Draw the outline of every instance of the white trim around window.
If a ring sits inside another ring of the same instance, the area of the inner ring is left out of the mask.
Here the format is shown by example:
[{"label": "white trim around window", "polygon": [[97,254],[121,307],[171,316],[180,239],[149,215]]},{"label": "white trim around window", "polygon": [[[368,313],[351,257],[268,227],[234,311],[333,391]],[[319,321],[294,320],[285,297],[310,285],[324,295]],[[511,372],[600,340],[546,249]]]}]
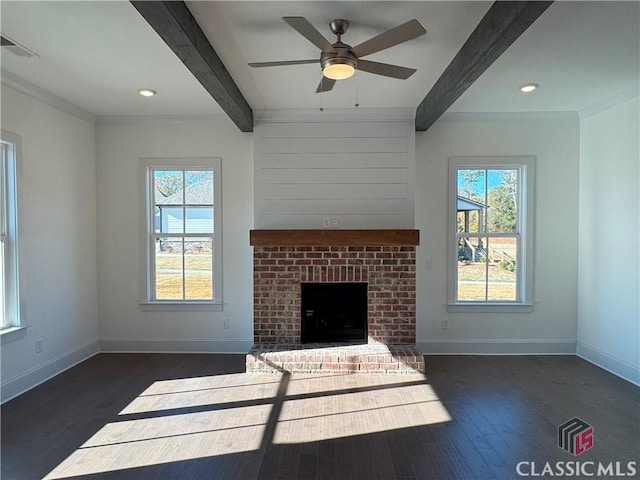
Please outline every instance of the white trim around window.
[{"label": "white trim around window", "polygon": [[21,263],[20,258],[19,233],[21,229],[21,189],[22,172],[21,155],[22,141],[19,135],[3,130],[1,134],[2,160],[0,168],[0,285],[2,296],[0,306],[2,317],[0,332],[3,343],[23,336],[26,326],[24,303],[22,298],[24,281],[24,277],[21,273],[20,268]]},{"label": "white trim around window", "polygon": [[[166,311],[222,311],[222,226],[221,159],[215,157],[193,158],[140,158],[141,193],[141,261],[140,306],[141,310]],[[160,193],[158,186],[161,178],[179,182]],[[167,289],[167,282],[177,285]]]},{"label": "white trim around window", "polygon": [[[449,157],[448,232],[448,301],[447,310],[453,312],[525,312],[533,310],[534,214],[535,156],[469,156],[471,157]],[[511,210],[508,224],[505,228],[506,219],[497,219],[500,206],[493,190],[504,186],[496,180],[501,175],[510,177]]]}]

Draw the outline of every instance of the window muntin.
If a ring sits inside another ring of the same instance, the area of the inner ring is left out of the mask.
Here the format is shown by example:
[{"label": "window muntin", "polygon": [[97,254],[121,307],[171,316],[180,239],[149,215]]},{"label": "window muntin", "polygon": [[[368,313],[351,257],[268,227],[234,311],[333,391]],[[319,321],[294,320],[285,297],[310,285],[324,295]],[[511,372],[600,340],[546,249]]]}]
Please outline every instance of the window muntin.
[{"label": "window muntin", "polygon": [[450,255],[449,303],[454,305],[475,304],[525,304],[531,301],[531,273],[532,251],[531,242],[532,221],[533,159],[529,157],[503,158],[450,158],[451,193],[450,198],[450,216],[453,220]]},{"label": "window muntin", "polygon": [[148,303],[169,303],[185,304],[194,303],[220,303],[221,293],[220,254],[220,159],[182,159],[187,166],[176,166],[176,161],[149,160],[145,162],[145,173],[147,197],[146,218],[146,244],[147,256],[145,289]]}]

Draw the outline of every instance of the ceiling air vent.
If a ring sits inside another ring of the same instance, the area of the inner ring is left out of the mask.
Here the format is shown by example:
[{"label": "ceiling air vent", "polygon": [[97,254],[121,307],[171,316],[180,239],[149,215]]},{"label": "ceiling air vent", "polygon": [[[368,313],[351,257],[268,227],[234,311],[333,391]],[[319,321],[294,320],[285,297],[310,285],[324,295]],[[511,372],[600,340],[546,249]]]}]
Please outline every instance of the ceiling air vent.
[{"label": "ceiling air vent", "polygon": [[4,36],[0,35],[0,46],[15,46],[15,44],[7,38]]},{"label": "ceiling air vent", "polygon": [[7,51],[21,57],[27,57],[38,56],[38,55],[3,34],[0,34],[0,47],[2,47],[2,51],[5,52]]}]

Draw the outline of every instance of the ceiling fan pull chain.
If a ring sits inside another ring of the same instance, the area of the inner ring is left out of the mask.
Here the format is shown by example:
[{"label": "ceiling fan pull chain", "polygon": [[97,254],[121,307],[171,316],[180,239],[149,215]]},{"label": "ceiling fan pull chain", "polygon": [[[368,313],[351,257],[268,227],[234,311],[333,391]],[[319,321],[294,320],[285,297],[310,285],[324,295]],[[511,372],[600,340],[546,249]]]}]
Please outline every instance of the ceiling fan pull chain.
[{"label": "ceiling fan pull chain", "polygon": [[359,107],[358,96],[358,77],[357,70],[356,68],[355,77],[355,102],[354,107]]},{"label": "ceiling fan pull chain", "polygon": [[325,77],[323,76],[320,83],[320,96],[319,94],[320,100],[320,109],[319,107],[320,112],[323,112],[324,111],[323,102],[323,98],[324,88],[323,90],[324,83],[324,79]]}]

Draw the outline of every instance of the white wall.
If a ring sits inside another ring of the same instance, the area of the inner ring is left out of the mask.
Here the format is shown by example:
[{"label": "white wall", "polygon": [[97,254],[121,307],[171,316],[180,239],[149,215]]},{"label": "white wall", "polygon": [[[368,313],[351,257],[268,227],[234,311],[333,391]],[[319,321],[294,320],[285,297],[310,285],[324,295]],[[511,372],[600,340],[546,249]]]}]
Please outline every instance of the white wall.
[{"label": "white wall", "polygon": [[[22,240],[25,308],[29,328],[18,338],[2,344],[2,400],[6,400],[97,352],[98,337],[104,351],[193,351],[246,352],[252,342],[252,253],[247,234],[253,226],[254,187],[253,135],[241,133],[225,116],[194,120],[108,119],[96,126],[3,85],[2,94],[2,128],[20,135],[23,143]],[[441,119],[426,132],[416,134],[415,192],[415,227],[422,231],[417,261],[418,343],[425,352],[466,353],[573,352],[577,336],[578,354],[638,384],[640,367],[639,230],[639,101],[635,99],[583,120],[553,116],[524,119],[456,115]],[[446,312],[447,190],[447,157],[472,155],[535,155],[537,159],[534,309],[533,313],[470,314]],[[142,311],[139,307],[140,182],[138,164],[140,157],[187,157],[214,156],[222,157],[224,311],[175,313]],[[35,354],[35,338],[43,338],[44,352]],[[449,317],[449,330],[440,330],[441,317]],[[230,318],[230,329],[222,329],[222,319]]]},{"label": "white wall", "polygon": [[325,228],[324,219],[328,218],[333,228],[413,228],[414,214],[413,182],[414,162],[414,122],[406,120],[390,121],[351,121],[343,119],[339,121],[264,123],[257,125],[254,132],[255,146],[255,228],[275,228],[314,229]]},{"label": "white wall", "polygon": [[[22,228],[19,232],[19,243],[25,319],[29,327],[17,338],[3,342],[1,351],[2,369],[2,401],[7,400],[97,352],[96,191],[95,129],[93,124],[45,104],[10,87],[2,85],[2,128],[22,136],[22,185],[21,200]],[[35,339],[43,339],[43,352],[35,353]]]},{"label": "white wall", "polygon": [[[416,228],[421,229],[421,243],[417,251],[417,343],[425,353],[575,353],[577,310],[577,276],[579,123],[577,118],[557,115],[519,117],[498,115],[453,115],[440,119],[426,132],[416,132]],[[447,313],[447,174],[448,157],[474,155],[531,155],[536,156],[534,296],[534,311],[530,313]],[[441,317],[449,318],[449,330],[441,330]],[[427,270],[427,260],[432,267]]]},{"label": "white wall", "polygon": [[640,231],[639,227],[640,207],[640,140],[639,136],[640,100],[635,98],[582,120],[580,134],[581,157],[580,166],[580,214],[579,247],[580,258],[579,277],[577,354],[635,383],[640,384]]},{"label": "white wall", "polygon": [[[245,352],[251,347],[253,336],[252,251],[249,245],[249,231],[253,226],[253,164],[252,135],[241,133],[226,116],[198,119],[169,120],[165,119],[108,119],[97,124],[96,131],[98,170],[98,219],[99,321],[100,343],[102,351],[178,351]],[[222,157],[223,283],[224,310],[220,312],[173,312],[141,311],[138,302],[143,297],[140,291],[140,236],[142,232],[139,203],[143,186],[139,173],[140,157]],[[222,329],[223,318],[229,318],[229,329]]]}]

